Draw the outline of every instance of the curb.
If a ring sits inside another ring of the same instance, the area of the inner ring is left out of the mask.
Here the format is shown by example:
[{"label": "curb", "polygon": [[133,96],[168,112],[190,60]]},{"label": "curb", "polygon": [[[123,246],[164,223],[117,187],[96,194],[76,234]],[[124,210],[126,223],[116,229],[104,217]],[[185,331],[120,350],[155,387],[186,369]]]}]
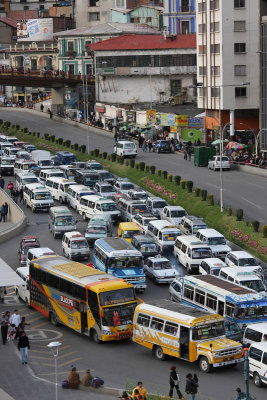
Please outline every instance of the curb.
[{"label": "curb", "polygon": [[10,395],[0,388],[0,399],[3,400],[15,400],[14,398],[10,396]]},{"label": "curb", "polygon": [[12,215],[12,207],[14,211],[14,206],[21,215],[21,217],[19,221],[15,223],[14,224],[14,225],[6,230],[0,234],[0,243],[2,243],[8,240],[22,232],[25,228],[27,224],[27,220],[25,215],[23,211],[21,209],[11,198],[4,190],[0,189],[0,193],[9,203],[10,212]]},{"label": "curb", "polygon": [[117,397],[122,396],[123,390],[124,389],[119,389],[108,387],[92,388],[94,387],[87,387],[80,385],[79,384],[79,389],[83,391],[87,391],[92,393],[107,394],[117,396]]}]

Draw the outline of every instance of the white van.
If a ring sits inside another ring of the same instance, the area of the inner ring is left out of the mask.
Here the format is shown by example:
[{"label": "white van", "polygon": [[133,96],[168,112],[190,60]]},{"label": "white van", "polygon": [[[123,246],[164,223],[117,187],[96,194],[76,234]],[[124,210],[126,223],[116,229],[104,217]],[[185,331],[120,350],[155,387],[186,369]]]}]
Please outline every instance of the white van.
[{"label": "white van", "polygon": [[24,267],[20,267],[16,269],[16,273],[18,274],[21,279],[23,279],[24,283],[23,285],[19,285],[15,286],[15,290],[16,296],[20,299],[22,299],[29,307],[30,303],[30,299],[29,280],[29,267],[25,266]]},{"label": "white van", "polygon": [[210,247],[204,244],[193,235],[184,235],[177,238],[174,247],[174,256],[179,260],[180,264],[184,266],[188,272],[199,272],[199,267],[203,259],[214,258]]},{"label": "white van", "polygon": [[123,140],[119,140],[115,143],[114,148],[114,153],[119,156],[125,157],[129,157],[135,158],[137,155],[137,148],[135,143],[131,141]]},{"label": "white van", "polygon": [[228,268],[224,262],[221,259],[217,258],[208,258],[206,259],[201,261],[199,268],[199,273],[202,275],[212,275],[219,276],[220,272],[221,269],[226,267]]},{"label": "white van", "polygon": [[255,385],[259,387],[263,385],[263,384],[267,384],[267,342],[263,342],[259,343],[254,343],[250,346],[248,358],[249,360],[249,373],[250,375],[253,379]]},{"label": "white van", "polygon": [[78,205],[79,207],[81,197],[91,195],[95,195],[95,194],[91,189],[86,186],[82,185],[74,184],[72,185],[70,185],[68,189],[66,201],[68,205],[72,207],[74,210],[78,212]]},{"label": "white van", "polygon": [[0,156],[0,175],[14,175],[14,159],[8,156]]},{"label": "white van", "polygon": [[55,239],[57,237],[62,237],[65,232],[76,230],[76,222],[70,210],[65,206],[57,206],[55,207],[51,207],[49,211],[49,228],[52,233],[53,233]]},{"label": "white van", "polygon": [[29,184],[25,185],[23,193],[23,196],[24,204],[32,209],[32,212],[41,211],[48,211],[50,207],[54,207],[54,202],[51,193],[46,187],[39,184],[33,183],[34,184]]},{"label": "white van", "polygon": [[52,169],[50,168],[54,165],[53,164],[51,157],[51,153],[49,151],[43,150],[35,150],[31,152],[32,161],[33,160],[36,162],[37,166],[43,169]]},{"label": "white van", "polygon": [[231,250],[231,249],[227,244],[225,237],[220,233],[214,229],[199,229],[196,234],[196,237],[204,243],[210,246],[211,249],[214,257],[216,257],[220,258],[224,260],[226,256]]},{"label": "white van", "polygon": [[154,239],[160,248],[160,253],[171,251],[173,250],[174,244],[176,239],[181,233],[179,229],[174,225],[170,224],[170,222],[166,220],[153,220],[148,223],[147,234],[154,238]]},{"label": "white van", "polygon": [[39,180],[42,184],[46,185],[46,180],[51,177],[59,177],[64,178],[64,173],[62,170],[55,168],[51,168],[51,167],[48,169],[43,169],[40,171]]},{"label": "white van", "polygon": [[25,187],[25,185],[30,184],[36,183],[38,184],[39,182],[37,177],[33,174],[29,172],[21,172],[16,174],[16,182],[15,184],[17,189],[20,190],[20,189]]},{"label": "white van", "polygon": [[88,259],[90,256],[90,251],[89,246],[85,237],[80,233],[76,231],[71,231],[73,232],[68,232],[63,235],[62,244],[63,255],[68,258],[74,260]]},{"label": "white van", "polygon": [[46,185],[45,185],[50,191],[55,201],[56,200],[57,200],[62,204],[66,202],[67,198],[68,189],[70,185],[76,185],[76,182],[64,178],[58,177],[51,177],[46,180]]},{"label": "white van", "polygon": [[244,332],[243,339],[242,341],[244,345],[249,345],[255,342],[267,342],[267,322],[258,322],[260,323],[251,324],[247,325]]},{"label": "white van", "polygon": [[244,286],[255,291],[267,295],[266,288],[263,283],[261,278],[256,274],[255,273],[254,268],[246,267],[225,267],[227,268],[222,268],[220,271],[219,277],[226,280],[233,282],[239,285]]},{"label": "white van", "polygon": [[16,158],[16,156],[19,151],[19,148],[17,147],[9,147],[5,149],[5,155],[12,158],[14,161]]},{"label": "white van", "polygon": [[14,173],[15,177],[19,172],[26,172],[30,171],[35,168],[37,168],[37,164],[32,160],[27,160],[21,159],[15,161],[14,169]]},{"label": "white van", "polygon": [[252,255],[245,251],[232,251],[227,254],[227,255],[225,259],[225,263],[230,267],[253,267],[253,270],[259,274],[259,277],[262,273],[262,269],[259,264],[256,260]]},{"label": "white van", "polygon": [[0,142],[0,155],[4,155],[5,153],[5,149],[11,147],[13,147],[13,144],[10,142]]},{"label": "white van", "polygon": [[29,268],[31,262],[36,259],[43,257],[52,256],[58,256],[54,251],[47,247],[41,247],[39,248],[32,248],[28,250],[26,261],[26,266]]},{"label": "white van", "polygon": [[88,196],[83,196],[80,200],[78,207],[78,211],[82,216],[83,220],[91,219],[91,217],[97,213],[102,213],[109,214],[114,222],[120,220],[120,212],[117,208],[116,204],[113,200],[100,197],[96,195],[90,195]]}]

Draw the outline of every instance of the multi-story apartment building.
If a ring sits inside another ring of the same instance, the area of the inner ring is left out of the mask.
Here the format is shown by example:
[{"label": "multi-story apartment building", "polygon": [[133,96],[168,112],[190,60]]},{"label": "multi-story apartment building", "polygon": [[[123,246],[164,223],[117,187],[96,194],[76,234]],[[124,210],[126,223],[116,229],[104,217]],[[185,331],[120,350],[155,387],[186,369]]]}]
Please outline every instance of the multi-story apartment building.
[{"label": "multi-story apartment building", "polygon": [[27,11],[28,10],[48,10],[48,8],[53,6],[56,3],[60,3],[60,1],[42,0],[5,0],[4,3],[7,12],[10,11],[23,10]]},{"label": "multi-story apartment building", "polygon": [[203,86],[198,88],[198,107],[206,109],[206,128],[208,133],[215,133],[219,126],[219,110],[221,110],[221,126],[230,121],[230,135],[234,136],[237,131],[246,131],[257,130],[259,125],[259,64],[260,58],[256,51],[259,47],[260,35],[259,0],[196,0],[197,55],[197,62],[198,70],[197,74],[198,84]]},{"label": "multi-story apartment building", "polygon": [[186,34],[195,33],[195,0],[170,0],[168,1],[164,1],[164,9],[163,20],[164,24],[169,34]]}]

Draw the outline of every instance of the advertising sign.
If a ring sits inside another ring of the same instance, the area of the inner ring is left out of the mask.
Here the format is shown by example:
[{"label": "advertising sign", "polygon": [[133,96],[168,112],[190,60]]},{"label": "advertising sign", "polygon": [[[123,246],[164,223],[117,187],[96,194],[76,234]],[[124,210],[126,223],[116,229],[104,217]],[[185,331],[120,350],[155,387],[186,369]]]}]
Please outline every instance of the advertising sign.
[{"label": "advertising sign", "polygon": [[204,127],[204,118],[197,118],[193,117],[195,118],[188,118],[188,128],[198,128],[200,129]]},{"label": "advertising sign", "polygon": [[168,114],[168,122],[167,126],[174,126],[175,124],[175,114]]},{"label": "advertising sign", "polygon": [[202,132],[196,129],[192,128],[193,129],[182,129],[181,132],[181,136],[184,141],[190,141],[193,143],[199,139],[201,142],[202,140]]},{"label": "advertising sign", "polygon": [[165,114],[161,113],[161,126],[168,126],[168,114],[164,113]]},{"label": "advertising sign", "polygon": [[134,111],[126,111],[126,115],[127,121],[132,123],[136,122],[136,112]]},{"label": "advertising sign", "polygon": [[176,115],[175,118],[175,125],[179,127],[187,127],[188,122],[188,118],[187,115]]},{"label": "advertising sign", "polygon": [[176,133],[177,131],[177,127],[175,126],[170,126],[170,132],[172,133]]},{"label": "advertising sign", "polygon": [[53,18],[40,18],[42,19],[17,20],[17,41],[53,41]]},{"label": "advertising sign", "polygon": [[153,110],[147,110],[146,113],[146,118],[147,124],[151,125],[155,125],[157,121],[156,114],[156,110],[152,109]]}]

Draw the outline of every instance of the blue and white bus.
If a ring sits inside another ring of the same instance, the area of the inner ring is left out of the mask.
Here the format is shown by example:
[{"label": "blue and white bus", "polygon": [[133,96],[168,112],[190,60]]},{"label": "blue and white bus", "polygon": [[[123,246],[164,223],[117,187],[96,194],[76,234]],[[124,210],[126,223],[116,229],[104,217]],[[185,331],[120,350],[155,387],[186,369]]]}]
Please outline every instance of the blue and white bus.
[{"label": "blue and white bus", "polygon": [[267,321],[267,299],[264,294],[255,291],[225,280],[213,275],[202,275],[200,276],[188,276],[181,278],[175,279],[170,286],[170,294],[175,287],[175,292],[172,297],[177,300],[186,305],[194,307],[198,309],[205,310],[219,314],[228,319],[238,324],[243,331],[248,324]]},{"label": "blue and white bus", "polygon": [[135,289],[139,291],[144,291],[146,287],[146,280],[143,268],[143,258],[142,254],[126,241],[122,238],[110,237],[109,237],[96,240],[93,252],[93,263],[95,267],[118,278],[121,278],[134,285]]}]

